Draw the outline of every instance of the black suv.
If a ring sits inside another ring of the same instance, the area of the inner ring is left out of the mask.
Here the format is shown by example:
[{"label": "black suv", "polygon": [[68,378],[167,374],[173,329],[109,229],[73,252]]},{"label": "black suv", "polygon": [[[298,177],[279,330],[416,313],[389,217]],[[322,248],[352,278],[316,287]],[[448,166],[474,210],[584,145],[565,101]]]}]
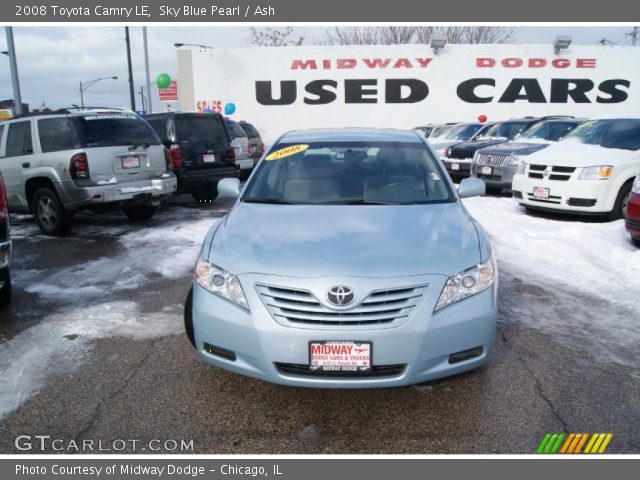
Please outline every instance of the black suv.
[{"label": "black suv", "polygon": [[510,141],[540,121],[555,118],[572,118],[565,116],[548,116],[544,117],[526,117],[498,122],[490,128],[481,136],[472,141],[459,143],[447,149],[444,161],[445,166],[450,175],[454,179],[460,179],[470,176],[471,163],[477,150],[490,146]]},{"label": "black suv", "polygon": [[217,184],[223,177],[239,178],[239,170],[236,165],[235,152],[231,144],[231,140],[221,115],[213,113],[164,112],[145,115],[145,119],[157,133],[169,151],[172,169],[178,180],[178,193],[190,193],[197,201],[212,201],[218,196]]}]

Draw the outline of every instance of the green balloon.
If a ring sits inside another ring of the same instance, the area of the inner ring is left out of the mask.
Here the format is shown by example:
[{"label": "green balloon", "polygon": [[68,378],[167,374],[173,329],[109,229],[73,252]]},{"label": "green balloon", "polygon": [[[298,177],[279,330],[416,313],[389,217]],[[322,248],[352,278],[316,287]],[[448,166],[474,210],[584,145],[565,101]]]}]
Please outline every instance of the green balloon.
[{"label": "green balloon", "polygon": [[171,83],[171,78],[168,74],[164,73],[162,73],[157,76],[156,83],[158,88],[163,89],[169,87]]}]

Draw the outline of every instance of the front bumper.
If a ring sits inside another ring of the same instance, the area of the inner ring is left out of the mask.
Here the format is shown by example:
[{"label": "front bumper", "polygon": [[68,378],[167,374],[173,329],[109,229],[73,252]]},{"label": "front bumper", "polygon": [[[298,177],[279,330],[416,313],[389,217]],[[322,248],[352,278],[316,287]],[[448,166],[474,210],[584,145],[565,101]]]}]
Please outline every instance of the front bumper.
[{"label": "front bumper", "polygon": [[[488,187],[510,189],[512,185],[512,181],[518,167],[510,165],[498,166],[479,165],[474,163],[471,167],[471,176],[483,180]],[[490,173],[483,173],[483,168],[488,168],[492,169]]]},{"label": "front bumper", "polygon": [[[197,351],[203,360],[218,367],[273,383],[295,386],[330,388],[363,388],[405,386],[459,373],[476,368],[486,363],[494,341],[497,306],[497,280],[491,288],[448,307],[434,314],[433,310],[447,277],[434,275],[406,278],[405,282],[430,284],[428,289],[407,320],[397,326],[390,327],[332,326],[293,326],[281,324],[272,317],[256,290],[256,284],[275,282],[272,276],[244,275],[240,279],[252,312],[248,312],[194,284],[192,313]],[[304,366],[309,364],[309,342],[323,340],[372,341],[372,367],[402,366],[395,374],[383,377],[369,376],[323,377],[282,371],[277,365],[292,365]],[[277,277],[277,285],[301,288],[300,284],[313,286],[310,290],[322,291],[347,279],[327,277],[311,279]],[[482,353],[476,357],[453,364],[449,362],[450,354],[482,347]],[[205,350],[205,343],[232,353],[236,359],[222,357]],[[354,286],[369,280],[351,277],[347,280]]]},{"label": "front bumper", "polygon": [[4,241],[0,242],[0,269],[3,269],[9,266],[12,258],[12,243],[9,239],[8,241]]},{"label": "front bumper", "polygon": [[64,203],[66,208],[71,210],[84,208],[105,206],[109,204],[126,204],[147,203],[152,200],[158,200],[175,192],[177,188],[177,180],[175,176],[168,173],[159,178],[123,183],[111,183],[103,185],[95,185],[84,187],[79,187],[71,180],[64,182],[63,191],[67,193],[68,199]]},{"label": "front bumper", "polygon": [[[612,199],[616,199],[614,194],[612,197],[612,180],[580,180],[573,175],[571,179],[563,181],[531,178],[525,174],[517,174],[513,176],[512,191],[521,204],[530,208],[553,211],[563,211],[581,214],[601,214],[610,212],[613,208]],[[549,188],[549,198],[545,199],[535,198],[533,193],[534,187]]]},{"label": "front bumper", "polygon": [[472,159],[451,159],[447,158],[442,160],[446,169],[451,177],[461,178],[465,178],[470,176],[471,170]]}]

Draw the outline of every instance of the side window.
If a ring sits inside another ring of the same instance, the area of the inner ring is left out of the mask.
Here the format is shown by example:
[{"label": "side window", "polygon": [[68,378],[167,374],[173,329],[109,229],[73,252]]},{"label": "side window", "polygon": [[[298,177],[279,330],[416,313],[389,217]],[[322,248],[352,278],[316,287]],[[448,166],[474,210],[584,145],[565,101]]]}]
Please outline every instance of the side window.
[{"label": "side window", "polygon": [[6,147],[6,156],[19,156],[33,153],[33,149],[31,135],[31,121],[24,121],[10,124],[8,128]]},{"label": "side window", "polygon": [[[4,129],[4,125],[0,125],[0,149],[1,149],[3,136]],[[0,158],[2,155],[1,150],[0,151]]]},{"label": "side window", "polygon": [[628,120],[622,120],[612,121],[609,125],[602,137],[601,143],[602,147],[632,150],[636,150],[640,149],[640,121],[630,119]]},{"label": "side window", "polygon": [[52,118],[37,121],[41,149],[43,153],[68,150],[77,148],[77,144],[72,126],[70,122],[67,118]]},{"label": "side window", "polygon": [[161,140],[163,142],[167,141],[169,136],[168,127],[168,122],[163,118],[159,118],[155,119],[148,119],[147,121],[152,128],[157,133]]}]

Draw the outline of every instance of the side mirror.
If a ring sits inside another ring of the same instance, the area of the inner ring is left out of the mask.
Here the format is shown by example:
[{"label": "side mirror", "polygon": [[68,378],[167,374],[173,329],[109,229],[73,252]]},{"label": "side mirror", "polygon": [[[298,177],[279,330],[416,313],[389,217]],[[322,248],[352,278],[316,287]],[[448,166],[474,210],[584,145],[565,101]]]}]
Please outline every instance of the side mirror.
[{"label": "side mirror", "polygon": [[240,195],[240,180],[236,178],[225,178],[220,180],[217,186],[218,192],[219,197],[236,198]]},{"label": "side mirror", "polygon": [[464,178],[460,183],[458,191],[460,198],[466,198],[485,195],[486,190],[486,186],[484,181],[476,178]]}]

